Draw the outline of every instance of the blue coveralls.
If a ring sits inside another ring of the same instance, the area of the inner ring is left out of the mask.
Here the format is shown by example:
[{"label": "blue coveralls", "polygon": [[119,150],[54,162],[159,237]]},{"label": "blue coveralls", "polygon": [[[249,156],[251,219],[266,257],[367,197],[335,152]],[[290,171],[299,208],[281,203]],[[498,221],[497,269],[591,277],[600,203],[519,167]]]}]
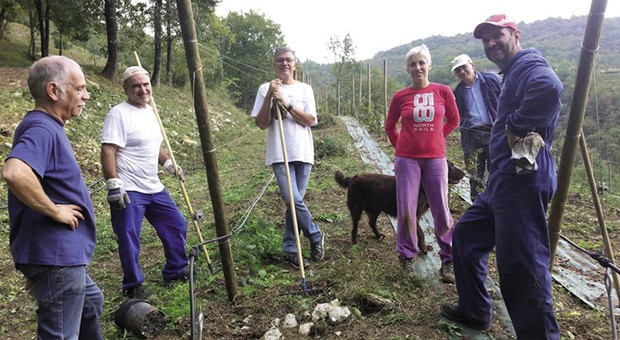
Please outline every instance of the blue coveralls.
[{"label": "blue coveralls", "polygon": [[[535,49],[526,49],[517,53],[510,64],[505,69],[501,93],[498,102],[498,117],[493,127],[490,144],[491,170],[487,188],[457,222],[453,236],[453,248],[454,266],[460,310],[468,317],[471,324],[483,327],[490,326],[492,313],[492,300],[484,284],[486,280],[489,252],[495,247],[501,291],[518,338],[523,339],[560,339],[559,328],[554,314],[552,296],[552,279],[549,271],[550,259],[550,245],[546,219],[547,207],[557,186],[556,167],[550,150],[561,107],[562,83],[544,58]],[[539,133],[545,142],[536,159],[539,167],[536,172],[525,175],[517,175],[507,140],[506,130],[520,137],[525,137],[531,130]]]}]

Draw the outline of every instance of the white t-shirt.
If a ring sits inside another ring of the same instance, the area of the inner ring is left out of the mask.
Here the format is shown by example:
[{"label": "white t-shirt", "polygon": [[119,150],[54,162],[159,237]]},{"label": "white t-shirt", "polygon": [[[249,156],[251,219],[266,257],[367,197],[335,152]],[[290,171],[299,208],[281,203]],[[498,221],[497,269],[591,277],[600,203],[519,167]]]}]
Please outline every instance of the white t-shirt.
[{"label": "white t-shirt", "polygon": [[[314,164],[314,151],[313,138],[311,128],[302,125],[296,122],[287,111],[286,116],[282,123],[284,131],[284,137],[286,145],[287,157],[289,162],[299,161],[307,163]],[[307,113],[312,114],[315,118],[313,126],[317,125],[316,103],[311,85],[296,81],[293,85],[281,85],[281,90],[286,96],[289,102],[295,107]],[[267,129],[267,147],[265,164],[268,165],[284,161],[280,133],[280,125],[278,121],[274,119],[272,123]],[[264,83],[259,87],[251,116],[256,118],[262,106],[269,88],[269,83]]]},{"label": "white t-shirt", "polygon": [[157,118],[150,104],[145,108],[139,108],[124,102],[115,106],[108,112],[103,125],[101,143],[114,144],[118,146],[116,154],[116,163],[118,175],[123,181],[125,190],[150,194],[162,191],[164,187],[158,176],[158,161],[160,148],[163,138]]}]

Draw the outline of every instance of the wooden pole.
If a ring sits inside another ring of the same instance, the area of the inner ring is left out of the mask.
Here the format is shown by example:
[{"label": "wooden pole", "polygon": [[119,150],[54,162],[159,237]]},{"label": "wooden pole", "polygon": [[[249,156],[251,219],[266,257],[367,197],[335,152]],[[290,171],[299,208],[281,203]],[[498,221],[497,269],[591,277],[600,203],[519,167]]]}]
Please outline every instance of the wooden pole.
[{"label": "wooden pole", "polygon": [[351,98],[352,102],[352,116],[355,116],[356,112],[356,106],[355,95],[354,95],[356,92],[355,80],[355,76],[353,76],[352,79],[352,94]]},{"label": "wooden pole", "polygon": [[[615,262],[610,240],[605,224],[596,181],[594,177],[594,172],[589,155],[586,142],[585,137],[582,131],[579,141],[581,151],[586,171],[593,200],[593,202],[596,212],[599,224],[599,228],[603,239],[604,251],[606,257],[613,263]],[[618,275],[615,271],[611,271],[615,290],[619,297],[620,295],[620,281]]]},{"label": "wooden pole", "polygon": [[367,69],[368,95],[368,103],[367,112],[370,113],[371,113],[372,104],[371,97],[371,76],[370,63],[367,64]]},{"label": "wooden pole", "polygon": [[585,113],[585,108],[594,67],[594,56],[598,47],[607,0],[592,0],[590,11],[587,21],[581,52],[579,65],[575,81],[575,85],[572,103],[558,171],[558,187],[552,200],[549,212],[549,228],[551,252],[550,262],[550,268],[552,268],[559,239],[565,204],[567,199],[571,176],[575,161],[577,145],[581,137],[582,125]]},{"label": "wooden pole", "polygon": [[194,100],[194,105],[205,165],[209,191],[213,209],[217,236],[222,238],[218,243],[229,301],[233,301],[238,294],[238,286],[230,244],[228,237],[229,231],[227,224],[215,152],[208,113],[205,87],[204,83],[195,27],[193,12],[190,0],[177,0],[177,6],[185,50],[186,60],[190,78],[192,82],[192,96]]},{"label": "wooden pole", "polygon": [[292,184],[287,153],[286,143],[285,139],[281,108],[284,105],[278,100],[272,104],[276,106],[277,119],[279,127],[279,133],[280,137],[285,171],[286,175],[289,200],[289,205],[295,238],[299,268],[301,279],[302,292],[307,290],[305,272],[305,267],[300,240],[298,224],[296,212],[295,201],[292,189]]},{"label": "wooden pole", "polygon": [[340,115],[341,113],[341,100],[340,85],[340,81],[338,81],[337,86],[337,115]]},{"label": "wooden pole", "polygon": [[[384,113],[383,120],[383,127],[386,127],[385,126],[385,122],[387,117],[388,105],[387,83],[387,59],[385,59],[383,64],[384,68],[384,110],[383,115]],[[383,134],[384,140],[388,141],[387,140],[387,136],[385,132],[385,129],[383,128]]]}]

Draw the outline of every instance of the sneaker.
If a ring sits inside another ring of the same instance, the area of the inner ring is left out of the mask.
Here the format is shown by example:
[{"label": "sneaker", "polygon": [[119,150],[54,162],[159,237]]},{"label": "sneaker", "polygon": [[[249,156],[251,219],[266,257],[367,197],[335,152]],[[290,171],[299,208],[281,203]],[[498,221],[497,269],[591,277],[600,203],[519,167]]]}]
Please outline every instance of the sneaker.
[{"label": "sneaker", "polygon": [[408,258],[402,255],[399,255],[399,259],[400,265],[402,270],[408,273],[415,274],[415,266],[414,264],[415,258]]},{"label": "sneaker", "polygon": [[131,299],[151,300],[154,296],[154,295],[143,288],[141,284],[139,284],[139,285],[131,287],[127,289],[123,290],[123,295]]},{"label": "sneaker", "polygon": [[[297,253],[289,252],[285,252],[283,255],[283,260],[288,263],[295,268],[299,268],[300,267]],[[307,266],[307,263],[302,258],[304,268],[308,267]]]},{"label": "sneaker", "polygon": [[321,234],[321,238],[319,242],[315,243],[311,243],[311,257],[312,261],[316,262],[321,261],[324,257],[324,247],[325,235],[322,231]]},{"label": "sneaker", "polygon": [[460,309],[457,304],[443,304],[441,307],[441,315],[447,319],[454,322],[462,324],[471,328],[478,331],[485,331],[491,329],[490,325],[486,324],[478,324],[469,320],[464,313]]},{"label": "sneaker", "polygon": [[454,284],[455,282],[455,278],[454,274],[453,263],[451,262],[442,263],[440,270],[440,272],[441,280],[445,283],[450,283]]}]

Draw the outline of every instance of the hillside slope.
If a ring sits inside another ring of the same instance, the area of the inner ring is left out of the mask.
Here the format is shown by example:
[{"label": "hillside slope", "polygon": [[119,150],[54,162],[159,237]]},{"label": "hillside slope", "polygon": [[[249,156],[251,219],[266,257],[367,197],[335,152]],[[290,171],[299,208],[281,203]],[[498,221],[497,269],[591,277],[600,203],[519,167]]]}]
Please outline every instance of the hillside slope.
[{"label": "hillside slope", "polygon": [[[372,170],[361,161],[342,121],[324,113],[319,113],[320,125],[313,130],[317,157],[307,194],[307,202],[316,220],[327,233],[325,260],[306,270],[308,282],[323,291],[316,295],[300,294],[300,273],[280,261],[284,207],[269,168],[264,166],[264,135],[245,114],[232,106],[224,94],[210,92],[208,98],[217,159],[229,227],[236,232],[230,237],[240,294],[233,302],[228,302],[217,242],[207,243],[214,273],[201,255],[197,260],[198,270],[195,283],[196,307],[204,316],[203,339],[258,339],[269,329],[276,318],[282,319],[290,312],[305,322],[316,305],[337,299],[354,313],[346,321],[335,325],[319,321],[312,330],[311,337],[325,339],[440,339],[462,337],[463,329],[441,322],[438,314],[441,303],[455,301],[455,286],[439,284],[435,276],[413,281],[401,272],[394,247],[394,235],[388,219],[382,215],[378,227],[388,236],[382,241],[375,240],[363,218],[358,245],[350,244],[350,219],[346,204],[346,193],[333,181],[334,171],[341,170],[348,175]],[[99,138],[103,118],[109,108],[124,99],[120,85],[97,76],[102,66],[91,65],[87,57],[79,60],[85,68],[91,98],[83,115],[67,124],[66,129],[92,193],[98,222],[98,243],[90,272],[104,293],[104,317],[102,325],[107,339],[136,338],[116,328],[113,314],[123,300],[120,291],[121,273],[105,195],[100,183]],[[178,163],[186,170],[186,186],[195,208],[204,212],[205,218],[201,225],[206,241],[215,238],[211,202],[189,90],[163,86],[153,91]],[[34,302],[24,289],[24,279],[14,268],[8,249],[8,215],[6,209],[0,209],[0,330],[2,339],[33,339],[36,327]],[[163,262],[163,249],[152,228],[145,223],[142,238],[143,250],[141,261],[147,277],[146,286],[158,296],[152,304],[166,315],[167,326],[158,339],[187,339],[191,330],[188,285],[165,286],[160,272]],[[8,153],[14,127],[33,104],[22,82],[27,72],[25,68],[5,68],[0,65],[0,156],[4,159]],[[610,333],[607,320],[602,313],[590,309],[559,286],[555,284],[556,309],[564,338],[591,339],[608,338]],[[583,193],[571,193],[566,231],[580,243],[600,247],[592,206]],[[162,172],[161,176],[183,211],[186,212],[178,183]],[[609,226],[615,241],[620,213],[616,207],[605,205],[605,213],[614,223]],[[449,138],[449,157],[458,164],[462,161],[457,134]],[[478,335],[484,338],[508,338],[503,326],[497,319],[490,332]],[[452,197],[451,207],[456,219],[467,206],[459,199]],[[188,230],[188,252],[198,244],[197,234],[190,226]],[[379,136],[373,136],[385,152],[393,157],[393,149]],[[373,303],[373,295],[391,301],[380,307]],[[0,186],[0,202],[5,202],[7,186],[2,182]],[[300,338],[293,330],[282,330],[286,338]],[[302,244],[306,255],[309,245]]]}]

